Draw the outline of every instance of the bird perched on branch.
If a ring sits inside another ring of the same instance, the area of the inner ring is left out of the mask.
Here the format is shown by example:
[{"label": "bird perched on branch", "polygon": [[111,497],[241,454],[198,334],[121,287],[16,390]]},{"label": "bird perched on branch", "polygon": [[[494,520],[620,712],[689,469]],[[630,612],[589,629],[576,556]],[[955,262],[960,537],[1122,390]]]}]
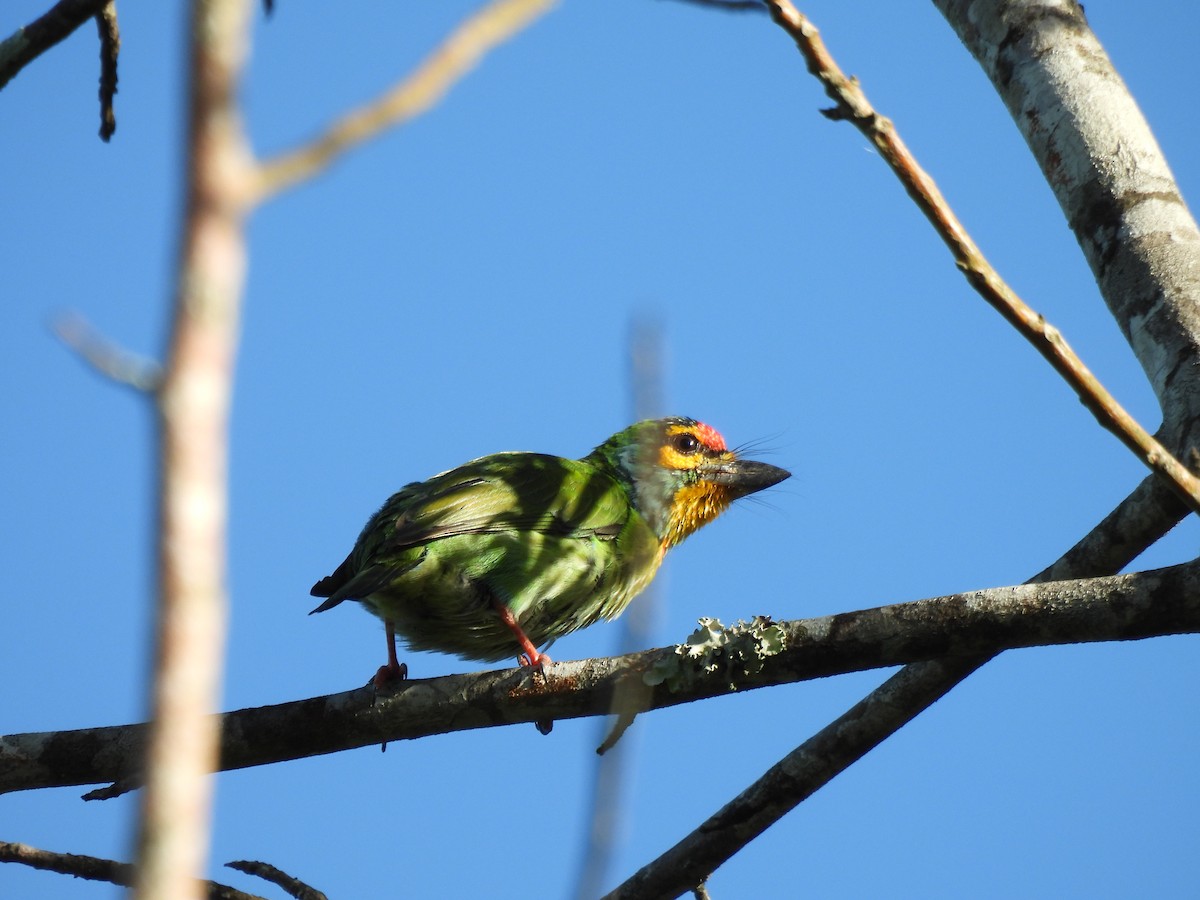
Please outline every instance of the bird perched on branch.
[{"label": "bird perched on branch", "polygon": [[735,500],[778,483],[791,475],[785,469],[738,457],[714,428],[691,419],[675,417],[639,422],[610,437],[580,461],[524,451],[488,455],[400,490],[368,521],[346,561],[311,588],[312,596],[328,598],[312,612],[323,612],[347,600],[357,600],[386,623],[388,661],[375,676],[377,686],[407,673],[396,657],[395,635],[400,634],[409,650],[436,650],[490,663],[515,654],[523,665],[538,665],[549,659],[537,649],[576,629],[616,617],[653,578],[667,550],[716,517]]}]

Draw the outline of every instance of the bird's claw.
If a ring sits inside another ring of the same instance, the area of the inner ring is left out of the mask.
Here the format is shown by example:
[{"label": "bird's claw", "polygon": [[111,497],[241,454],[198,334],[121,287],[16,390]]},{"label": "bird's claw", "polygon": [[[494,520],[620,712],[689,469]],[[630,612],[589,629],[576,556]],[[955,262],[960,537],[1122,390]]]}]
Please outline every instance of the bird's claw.
[{"label": "bird's claw", "polygon": [[406,663],[399,663],[394,666],[390,663],[380,667],[370,682],[377,690],[381,689],[397,681],[407,680],[408,672]]},{"label": "bird's claw", "polygon": [[529,653],[523,653],[519,655],[518,662],[520,666],[535,668],[544,673],[544,666],[547,664],[552,664],[553,660],[546,654],[533,651],[532,660]]}]

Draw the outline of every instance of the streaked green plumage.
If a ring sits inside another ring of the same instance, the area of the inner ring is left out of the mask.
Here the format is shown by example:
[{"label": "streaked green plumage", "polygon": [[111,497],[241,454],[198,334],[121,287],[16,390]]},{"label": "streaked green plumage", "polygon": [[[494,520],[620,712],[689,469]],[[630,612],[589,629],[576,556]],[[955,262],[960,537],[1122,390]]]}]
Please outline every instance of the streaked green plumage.
[{"label": "streaked green plumage", "polygon": [[[514,657],[521,649],[521,631],[536,648],[603,618],[615,618],[652,579],[667,547],[719,512],[730,500],[788,477],[783,469],[737,460],[714,430],[688,419],[673,418],[639,423],[613,436],[581,461],[534,453],[507,452],[483,457],[400,490],[368,521],[350,555],[333,574],[315,584],[312,594],[328,598],[314,613],[354,598],[391,625],[411,650],[437,650],[484,662]],[[684,488],[697,486],[709,469],[725,474],[712,480],[718,505],[681,526],[676,501]],[[670,464],[664,464],[660,451],[671,436],[695,431],[709,440]],[[516,622],[504,622],[505,608]]]}]

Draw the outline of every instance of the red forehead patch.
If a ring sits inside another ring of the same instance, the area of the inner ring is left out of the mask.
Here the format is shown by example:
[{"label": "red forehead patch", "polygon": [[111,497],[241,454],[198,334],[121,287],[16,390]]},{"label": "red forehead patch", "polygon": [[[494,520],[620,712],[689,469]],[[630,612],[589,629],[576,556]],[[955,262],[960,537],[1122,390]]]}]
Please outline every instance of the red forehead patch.
[{"label": "red forehead patch", "polygon": [[723,437],[717,430],[706,424],[702,423],[697,423],[695,427],[695,434],[706,446],[713,450],[723,452],[727,450],[727,446]]}]

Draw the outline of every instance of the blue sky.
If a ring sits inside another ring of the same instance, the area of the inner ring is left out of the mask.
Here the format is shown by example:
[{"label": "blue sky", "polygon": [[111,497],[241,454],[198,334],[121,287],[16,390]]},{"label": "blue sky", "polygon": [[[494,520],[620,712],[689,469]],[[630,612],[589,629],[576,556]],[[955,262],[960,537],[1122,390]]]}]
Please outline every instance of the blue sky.
[{"label": "blue sky", "polygon": [[[665,330],[667,410],[711,422],[734,444],[761,439],[795,476],[758,504],[744,504],[670,554],[654,645],[684,640],[698,616],[798,618],[1025,580],[1058,556],[1134,487],[1144,472],[1031,349],[966,286],[940,243],[861,135],[816,114],[827,102],[788,40],[762,17],[723,15],[658,0],[571,1],[490,57],[435,112],[350,156],[321,178],[268,204],[253,217],[232,445],[231,616],[224,708],[241,708],[350,689],[383,662],[380,624],[351,605],[311,618],[308,587],[340,562],[367,516],[399,486],[492,450],[527,449],[579,457],[631,418],[625,342],[633,318],[654,315]],[[0,303],[3,551],[10,603],[0,643],[2,733],[133,722],[143,717],[152,596],[152,420],[147,400],[98,378],[55,341],[47,322],[73,309],[126,348],[156,357],[164,341],[179,205],[182,4],[123,4],[118,130],[110,146],[96,139],[96,38],[90,25],[22,72],[0,95],[4,303]],[[992,663],[729,862],[710,882],[714,896],[1181,896],[1193,890],[1200,722],[1188,701],[1200,674],[1196,638],[1010,652]],[[218,776],[213,876],[253,892],[262,884],[218,865],[239,857],[267,860],[337,897],[569,895],[578,865],[598,723],[575,720],[542,737],[531,726],[458,734]],[[1004,277],[1060,329],[1117,397],[1151,429],[1158,409],[1031,157],[986,79],[930,4],[803,3],[839,61],[898,128]],[[748,694],[642,716],[627,737],[637,756],[613,883],[653,858],[888,675],[880,671]],[[265,155],[287,149],[405,74],[475,3],[310,5],[282,0],[273,21],[257,20],[244,104],[255,149]],[[1197,124],[1189,103],[1200,84],[1200,8],[1090,0],[1086,13],[1154,128],[1186,197],[1200,189]],[[84,805],[78,788],[0,796],[0,837],[58,850],[127,858],[135,797]],[[116,889],[4,866],[0,894],[60,898],[115,896]],[[557,643],[556,659],[608,655],[620,631],[604,624]],[[1147,568],[1192,558],[1200,534],[1188,521],[1136,565]],[[414,678],[480,668],[428,652],[405,657]],[[0,27],[6,34],[47,4],[8,0]]]}]

